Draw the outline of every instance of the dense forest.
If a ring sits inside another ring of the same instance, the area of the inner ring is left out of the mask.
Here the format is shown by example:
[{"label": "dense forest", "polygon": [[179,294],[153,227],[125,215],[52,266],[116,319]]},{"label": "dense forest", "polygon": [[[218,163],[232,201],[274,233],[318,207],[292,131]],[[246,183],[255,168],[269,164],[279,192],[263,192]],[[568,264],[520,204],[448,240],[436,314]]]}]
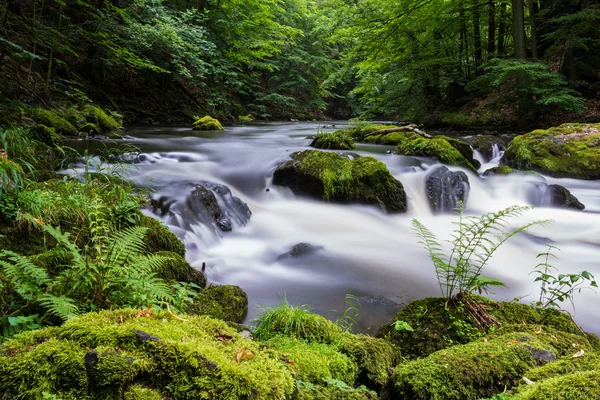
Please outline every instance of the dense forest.
[{"label": "dense forest", "polygon": [[597,306],[600,234],[600,2],[591,0],[0,0],[0,400],[600,400],[600,311]]},{"label": "dense forest", "polygon": [[1,74],[4,108],[12,101],[50,105],[91,99],[113,109],[132,121],[181,120],[203,111],[227,120],[250,114],[261,119],[381,118],[460,127],[483,127],[516,124],[529,115],[548,122],[568,119],[571,114],[596,118],[600,60],[598,23],[600,15],[597,2],[589,0],[390,0],[311,0],[95,1],[7,0],[2,2]]}]

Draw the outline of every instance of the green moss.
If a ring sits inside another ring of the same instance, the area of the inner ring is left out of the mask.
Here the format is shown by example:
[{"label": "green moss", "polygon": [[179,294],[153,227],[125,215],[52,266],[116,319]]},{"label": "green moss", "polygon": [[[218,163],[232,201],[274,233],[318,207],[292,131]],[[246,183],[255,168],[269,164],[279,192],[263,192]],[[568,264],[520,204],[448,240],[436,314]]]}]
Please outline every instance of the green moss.
[{"label": "green moss", "polygon": [[124,400],[162,400],[166,398],[158,391],[154,389],[150,388],[137,384],[136,384],[129,387],[124,394]]},{"label": "green moss", "polygon": [[81,134],[85,137],[98,135],[102,131],[98,125],[97,124],[88,122],[83,125],[78,129]]},{"label": "green moss", "polygon": [[[273,350],[265,349],[258,343],[241,336],[223,322],[205,317],[183,316],[176,318],[164,311],[155,311],[142,315],[136,310],[118,310],[91,314],[66,322],[62,327],[31,332],[0,346],[0,393],[14,394],[13,398],[41,398],[41,392],[74,394],[68,398],[87,399],[90,393],[96,398],[121,398],[122,395],[109,397],[108,393],[130,393],[132,384],[150,387],[173,399],[223,398],[232,399],[289,399],[294,391],[292,374],[278,356],[273,357]],[[84,361],[87,351],[95,351],[99,358],[95,364],[88,354],[88,367],[94,389],[88,393],[88,377]],[[37,393],[33,397],[27,393]]]},{"label": "green moss", "polygon": [[193,130],[214,131],[222,131],[223,128],[220,122],[216,119],[210,116],[205,116],[201,118],[199,117],[195,117],[195,121],[193,125]]},{"label": "green moss", "polygon": [[518,169],[530,169],[557,177],[569,177],[581,179],[600,179],[600,124],[565,124],[560,126],[544,130],[537,130],[527,134],[516,137],[507,149],[502,160],[509,166]]},{"label": "green moss", "polygon": [[538,343],[532,340],[523,342],[513,341],[506,337],[500,337],[495,339],[454,346],[448,349],[438,351],[425,358],[412,361],[397,367],[393,374],[394,390],[397,399],[478,399],[484,397],[490,397],[516,385],[527,370],[534,366],[534,362],[531,351],[525,346],[540,348]]},{"label": "green moss", "polygon": [[419,156],[434,157],[444,164],[461,166],[471,170],[477,172],[475,166],[444,138],[435,137],[430,139],[422,137],[414,137],[409,140],[405,140],[398,145],[397,150],[399,154],[410,156]]},{"label": "green moss", "polygon": [[57,133],[62,134],[76,134],[77,130],[71,123],[57,113],[53,111],[35,107],[31,107],[33,108],[26,109],[26,113],[32,116],[32,117],[37,123],[45,126],[49,128],[54,128]]},{"label": "green moss", "polygon": [[296,381],[297,390],[292,397],[292,400],[375,400],[379,398],[376,393],[362,386],[357,388],[350,387],[342,382],[331,380],[329,380],[326,384],[316,385],[309,382]]},{"label": "green moss", "polygon": [[146,247],[146,251],[150,253],[154,253],[162,251],[168,251],[177,254],[183,258],[185,255],[185,246],[174,233],[170,231],[166,225],[165,225],[158,219],[142,215],[138,225],[149,228],[145,238]]},{"label": "green moss", "polygon": [[227,285],[214,286],[212,285],[207,288],[200,291],[197,297],[192,305],[188,307],[187,312],[196,315],[205,315],[225,321],[240,323],[244,320],[248,309],[248,300],[247,295],[239,286]]},{"label": "green moss", "polygon": [[519,325],[526,326],[531,325],[538,326],[543,325],[566,333],[570,333],[585,336],[569,314],[557,311],[539,309],[525,304],[514,302],[492,302],[488,304],[487,311],[498,319],[504,325]]},{"label": "green moss", "polygon": [[350,150],[355,148],[354,141],[350,135],[341,131],[336,131],[338,132],[328,133],[322,132],[318,133],[309,146],[321,149],[344,150]]},{"label": "green moss", "polygon": [[330,343],[338,336],[342,333],[342,329],[330,321],[319,315],[311,313],[308,307],[304,306],[295,306],[285,302],[275,308],[267,310],[258,318],[256,327],[254,333],[259,340],[266,340],[281,335],[321,343]]},{"label": "green moss", "polygon": [[329,379],[334,379],[353,386],[358,374],[358,369],[356,363],[349,357],[337,351],[337,347],[319,343],[308,343],[294,338],[286,337],[276,337],[266,342],[267,345],[281,353],[282,361],[287,365],[291,372],[295,375],[294,379],[314,383],[322,383]]},{"label": "green moss", "polygon": [[583,400],[596,399],[600,398],[600,370],[593,370],[591,371],[577,372],[561,376],[554,377],[532,385],[522,386],[521,390],[515,393],[515,397],[521,400]]},{"label": "green moss", "polygon": [[394,125],[390,125],[374,124],[366,122],[361,122],[356,127],[349,129],[337,131],[334,133],[339,133],[348,134],[356,140],[359,141],[363,141],[369,135],[376,132],[382,130],[387,129],[398,128]]},{"label": "green moss", "polygon": [[57,133],[55,128],[49,127],[45,125],[39,124],[34,127],[30,129],[30,134],[33,140],[37,140],[49,146],[55,147],[61,144],[63,137],[61,134]]},{"label": "green moss", "polygon": [[87,121],[95,124],[100,127],[102,131],[110,131],[118,129],[122,126],[113,116],[107,114],[102,108],[91,105],[85,107],[84,111],[87,115]]},{"label": "green moss", "polygon": [[397,364],[400,359],[400,355],[397,349],[388,342],[382,339],[377,339],[370,336],[362,335],[354,335],[347,333],[343,333],[335,340],[340,352],[347,355],[353,359],[358,366],[359,370],[358,383],[374,388],[382,388],[388,383],[389,377],[389,371]]},{"label": "green moss", "polygon": [[463,141],[456,138],[445,136],[436,136],[435,139],[443,139],[454,148],[472,165],[477,169],[482,165],[475,159],[473,149],[469,143]]},{"label": "green moss", "polygon": [[158,277],[166,280],[180,282],[190,282],[195,284],[202,288],[205,288],[207,280],[202,272],[193,268],[181,255],[167,251],[160,251],[155,254],[166,257],[171,260],[162,267],[160,271],[155,271]]},{"label": "green moss", "polygon": [[522,175],[527,175],[540,176],[539,172],[527,170],[517,170],[505,165],[500,166],[489,169],[484,172],[484,176],[503,175],[517,174]]},{"label": "green moss", "polygon": [[352,160],[331,152],[308,151],[293,153],[290,160],[278,167],[274,174],[274,184],[287,186],[296,192],[327,201],[342,203],[356,203],[377,205],[387,212],[394,213],[406,211],[406,196],[402,184],[391,175],[384,164],[372,157],[362,157]]},{"label": "green moss", "polygon": [[38,340],[32,344],[13,342],[0,347],[0,392],[7,398],[41,399],[44,392],[55,394],[62,398],[81,399],[88,398],[88,380],[84,361],[85,349],[77,343],[49,337],[38,336]]},{"label": "green moss", "polygon": [[238,116],[238,120],[241,122],[250,122],[255,120],[255,119],[252,114],[247,114],[249,115],[244,115]]},{"label": "green moss", "polygon": [[[600,370],[600,354],[596,353],[587,353],[582,357],[575,358],[569,356],[554,362],[546,364],[540,367],[535,368],[527,372],[526,377],[535,382],[554,377],[561,376],[576,372],[596,370]],[[574,348],[574,352],[579,350]]]},{"label": "green moss", "polygon": [[[377,334],[377,337],[385,338],[396,346],[404,357],[410,358],[426,356],[436,351],[458,344],[465,344],[484,334],[476,328],[468,315],[459,309],[447,308],[444,299],[438,298],[424,298],[426,299],[415,300],[399,311],[390,324],[382,327]],[[404,330],[398,332],[393,325],[394,321],[406,321],[415,331]]]}]

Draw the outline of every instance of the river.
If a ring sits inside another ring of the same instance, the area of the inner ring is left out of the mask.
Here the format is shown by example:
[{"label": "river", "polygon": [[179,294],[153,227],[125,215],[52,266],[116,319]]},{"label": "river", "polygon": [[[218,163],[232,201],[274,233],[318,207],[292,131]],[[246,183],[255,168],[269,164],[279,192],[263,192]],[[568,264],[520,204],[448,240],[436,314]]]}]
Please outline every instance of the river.
[{"label": "river", "polygon": [[[425,199],[424,182],[429,170],[437,164],[435,160],[389,154],[392,147],[377,145],[357,145],[356,154],[373,156],[385,163],[392,174],[403,183],[408,197],[408,213],[400,215],[387,215],[375,208],[366,206],[328,204],[296,196],[289,189],[272,185],[273,170],[294,151],[307,149],[312,135],[322,128],[322,123],[290,123],[253,123],[226,126],[224,132],[198,132],[186,127],[143,127],[126,129],[126,140],[140,149],[142,162],[129,169],[128,176],[139,185],[154,188],[154,197],[179,201],[188,194],[185,183],[208,181],[227,185],[233,193],[247,203],[253,214],[247,226],[235,226],[233,232],[219,234],[213,229],[192,219],[187,224],[168,216],[164,219],[186,244],[188,261],[197,268],[206,262],[206,274],[210,283],[240,285],[248,294],[250,303],[247,322],[251,323],[264,307],[278,304],[285,296],[291,304],[309,304],[314,311],[334,320],[344,308],[344,296],[349,292],[360,297],[363,309],[357,320],[359,331],[373,333],[383,324],[388,323],[399,307],[415,299],[440,294],[432,264],[411,228],[411,219],[416,218],[438,235],[442,241],[449,237],[457,217],[450,215],[433,215]],[[534,282],[533,268],[542,261],[535,256],[545,251],[545,243],[560,247],[553,264],[563,273],[576,273],[585,269],[600,276],[600,182],[546,178],[549,182],[565,186],[587,206],[585,212],[541,207],[527,212],[518,220],[519,224],[546,219],[555,220],[551,225],[533,227],[528,235],[519,235],[503,245],[484,271],[485,275],[501,279],[508,287],[495,290],[491,297],[500,300],[519,299],[527,304],[539,298],[540,284]],[[499,176],[484,178],[464,169],[472,186],[464,213],[473,215],[500,210],[508,206],[528,204],[528,183],[540,178],[529,176]],[[585,329],[600,334],[600,309],[595,306],[600,298],[591,290],[575,293],[575,309],[569,304],[563,305]],[[297,259],[278,260],[278,256],[289,251],[292,246],[303,242],[323,246],[323,250]],[[500,157],[486,161],[478,154],[485,168],[497,165]],[[322,130],[343,129],[342,122]]]}]

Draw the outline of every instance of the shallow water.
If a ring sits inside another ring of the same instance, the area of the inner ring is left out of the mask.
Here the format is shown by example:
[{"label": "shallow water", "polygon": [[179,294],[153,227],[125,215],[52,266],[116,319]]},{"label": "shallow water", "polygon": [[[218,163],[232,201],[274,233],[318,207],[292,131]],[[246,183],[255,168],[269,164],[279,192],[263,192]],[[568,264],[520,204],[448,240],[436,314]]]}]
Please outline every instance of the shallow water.
[{"label": "shallow water", "polygon": [[[201,223],[190,226],[175,218],[165,219],[186,243],[188,260],[197,268],[206,262],[206,273],[211,283],[240,285],[248,294],[250,302],[248,323],[261,311],[259,307],[277,304],[285,295],[290,303],[311,305],[313,310],[334,319],[344,307],[344,295],[350,291],[362,299],[363,310],[358,319],[359,331],[372,332],[389,321],[402,303],[440,293],[428,253],[418,244],[410,222],[415,217],[437,234],[440,239],[446,239],[453,228],[454,215],[432,215],[425,197],[424,182],[429,170],[437,164],[436,160],[388,154],[390,146],[360,145],[352,153],[374,156],[385,163],[393,175],[403,183],[409,198],[407,214],[401,215],[385,215],[376,208],[356,205],[332,205],[295,196],[289,189],[272,185],[272,172],[291,152],[307,149],[310,139],[319,129],[330,130],[343,128],[342,124],[324,129],[318,123],[254,123],[243,125],[227,126],[224,132],[200,133],[185,127],[150,127],[127,129],[127,140],[140,149],[142,162],[128,172],[136,183],[154,188],[156,198],[163,197],[181,201],[187,193],[181,184],[205,181],[225,184],[251,208],[253,215],[247,226],[238,226],[230,233],[221,234]],[[530,230],[531,235],[519,235],[502,246],[483,273],[503,280],[509,288],[498,289],[492,297],[503,301],[519,297],[524,302],[536,301],[540,288],[530,273],[538,261],[535,256],[544,251],[546,243],[561,247],[555,264],[563,274],[587,270],[600,276],[600,182],[545,178],[549,182],[565,186],[587,206],[584,212],[547,208],[537,208],[524,214],[517,222],[521,224],[537,220],[553,219],[554,223],[546,227],[536,226]],[[506,176],[482,178],[465,169],[472,187],[464,213],[473,214],[495,211],[513,205],[527,205],[529,187],[536,177]],[[595,306],[600,298],[592,291],[583,291],[575,296],[575,319],[587,330],[600,333],[600,309]],[[278,257],[300,241],[324,246],[324,250],[296,260],[278,261]],[[498,165],[499,158],[484,160],[478,155],[485,169]],[[564,304],[565,309],[574,312],[571,304]]]}]

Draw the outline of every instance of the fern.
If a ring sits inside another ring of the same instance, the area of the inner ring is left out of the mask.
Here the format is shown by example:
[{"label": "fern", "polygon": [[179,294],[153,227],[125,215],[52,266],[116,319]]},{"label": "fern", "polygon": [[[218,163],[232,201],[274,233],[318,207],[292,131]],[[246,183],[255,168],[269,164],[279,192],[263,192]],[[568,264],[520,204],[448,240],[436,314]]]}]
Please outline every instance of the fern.
[{"label": "fern", "polygon": [[476,292],[488,292],[490,287],[499,286],[505,286],[500,280],[482,275],[483,269],[495,252],[509,239],[535,225],[546,225],[550,220],[535,221],[514,229],[509,229],[509,220],[519,217],[532,207],[512,206],[497,212],[489,213],[478,216],[463,217],[462,208],[459,209],[459,221],[454,223],[457,227],[447,242],[453,246],[449,254],[445,253],[442,245],[434,233],[416,219],[412,221],[413,227],[419,239],[419,243],[423,245],[428,252],[434,266],[438,282],[443,296],[447,301],[458,295]]}]

